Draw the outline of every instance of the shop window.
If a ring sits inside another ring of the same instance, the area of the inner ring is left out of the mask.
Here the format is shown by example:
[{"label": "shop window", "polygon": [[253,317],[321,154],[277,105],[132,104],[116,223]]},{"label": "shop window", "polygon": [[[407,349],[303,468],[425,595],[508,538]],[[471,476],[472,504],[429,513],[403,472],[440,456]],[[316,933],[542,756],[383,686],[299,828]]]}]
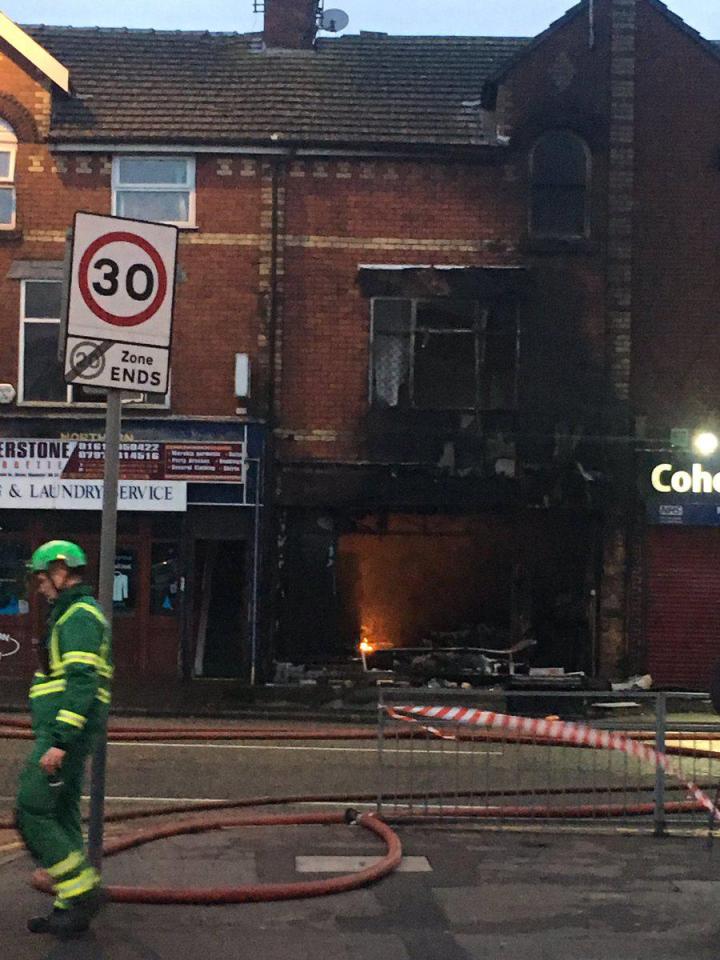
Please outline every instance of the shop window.
[{"label": "shop window", "polygon": [[0,230],[12,230],[16,224],[16,207],[15,174],[17,147],[17,138],[12,127],[4,120],[0,118]]},{"label": "shop window", "polygon": [[582,139],[567,131],[553,131],[545,134],[535,143],[530,157],[531,176],[530,235],[536,237],[556,238],[560,237],[580,238],[588,236],[588,192],[590,176],[590,157],[588,147]]},{"label": "shop window", "polygon": [[179,545],[175,543],[160,543],[152,544],[151,557],[151,574],[150,611],[152,615],[169,616],[177,616],[179,612],[181,591],[180,586],[179,561]]},{"label": "shop window", "polygon": [[[104,393],[99,391],[92,392],[81,386],[69,386],[65,383],[62,366],[58,359],[58,341],[62,303],[62,282],[53,280],[24,280],[21,286],[21,301],[19,394],[21,403],[68,404],[83,406],[97,406],[104,403]],[[139,407],[169,407],[169,395],[148,393]]]},{"label": "shop window", "polygon": [[128,549],[116,553],[114,570],[113,587],[113,612],[118,613],[133,613],[136,607],[137,585],[137,551]]},{"label": "shop window", "polygon": [[424,300],[393,298],[375,298],[372,302],[371,400],[374,405],[399,408],[410,407],[421,409],[506,409],[514,407],[518,339],[516,302],[509,298],[487,303],[447,298]]},{"label": "shop window", "polygon": [[15,616],[27,614],[29,610],[26,593],[26,574],[25,563],[28,558],[28,551],[23,543],[12,541],[0,542],[0,616]]},{"label": "shop window", "polygon": [[113,188],[113,214],[124,217],[187,226],[195,226],[195,162],[193,158],[172,157],[116,156],[113,160],[112,180]]}]

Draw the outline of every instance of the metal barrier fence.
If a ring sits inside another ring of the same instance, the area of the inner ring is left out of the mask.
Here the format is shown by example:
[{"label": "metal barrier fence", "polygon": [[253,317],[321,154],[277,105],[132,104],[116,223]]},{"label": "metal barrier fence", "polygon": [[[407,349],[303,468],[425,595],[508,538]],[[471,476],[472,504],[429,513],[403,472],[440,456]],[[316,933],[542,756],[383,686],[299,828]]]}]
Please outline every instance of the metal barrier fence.
[{"label": "metal barrier fence", "polygon": [[[712,710],[706,694],[650,692],[615,693],[579,691],[471,690],[381,688],[379,697],[377,810],[382,816],[467,819],[480,818],[498,823],[537,821],[580,825],[612,823],[619,828],[643,828],[661,835],[667,832],[720,829],[720,823],[690,795],[686,782],[695,783],[716,803],[720,784],[720,721],[696,722]],[[511,716],[560,719],[604,731],[612,731],[669,756],[672,773],[628,753],[552,741],[546,735],[458,723],[455,716],[446,719],[417,717],[415,721],[394,712],[400,705],[475,708]]]}]

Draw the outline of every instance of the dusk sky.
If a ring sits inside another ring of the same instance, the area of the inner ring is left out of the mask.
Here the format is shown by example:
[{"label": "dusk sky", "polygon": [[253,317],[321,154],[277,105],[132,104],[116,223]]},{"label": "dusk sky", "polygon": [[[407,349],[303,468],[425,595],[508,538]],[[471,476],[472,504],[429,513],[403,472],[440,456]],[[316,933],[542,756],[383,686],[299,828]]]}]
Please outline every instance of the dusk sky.
[{"label": "dusk sky", "polygon": [[[539,32],[571,6],[570,0],[392,0],[326,0],[326,8],[343,8],[351,18],[347,32],[356,33],[362,30],[376,30],[398,34],[532,35]],[[260,29],[263,17],[253,13],[253,0],[212,0],[208,4],[188,0],[126,0],[122,3],[111,3],[94,0],[0,0],[0,9],[17,22],[80,25],[120,26],[165,29],[219,30],[247,32]],[[668,6],[709,39],[720,39],[720,4],[715,0],[670,0]]]}]

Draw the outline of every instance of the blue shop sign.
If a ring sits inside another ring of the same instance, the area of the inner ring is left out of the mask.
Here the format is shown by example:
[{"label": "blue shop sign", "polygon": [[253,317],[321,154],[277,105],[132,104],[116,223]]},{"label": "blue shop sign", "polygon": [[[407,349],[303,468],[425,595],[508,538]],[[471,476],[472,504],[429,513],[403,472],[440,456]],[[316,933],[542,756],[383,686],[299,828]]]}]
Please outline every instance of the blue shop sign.
[{"label": "blue shop sign", "polygon": [[646,513],[647,520],[651,524],[697,526],[720,526],[720,466],[716,460],[711,463],[688,462],[688,458],[681,458],[668,454],[663,461],[646,464],[644,480]]},{"label": "blue shop sign", "polygon": [[692,501],[672,502],[656,499],[646,501],[646,516],[649,523],[664,525],[706,526],[720,526],[720,497],[711,503]]}]

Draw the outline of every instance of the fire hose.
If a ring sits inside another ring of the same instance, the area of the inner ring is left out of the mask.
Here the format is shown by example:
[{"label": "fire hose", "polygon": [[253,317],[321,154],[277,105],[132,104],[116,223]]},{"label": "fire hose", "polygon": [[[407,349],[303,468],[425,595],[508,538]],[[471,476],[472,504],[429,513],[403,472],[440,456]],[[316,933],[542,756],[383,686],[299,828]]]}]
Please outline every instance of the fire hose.
[{"label": "fire hose", "polygon": [[[352,810],[345,813],[329,813],[243,816],[245,817],[179,821],[166,826],[152,828],[110,840],[104,847],[104,856],[109,857],[126,850],[164,838],[243,826],[271,826],[317,824],[339,824],[355,822],[384,840],[386,847],[385,855],[363,870],[328,879],[283,883],[241,885],[233,887],[177,888],[109,886],[106,893],[113,902],[153,904],[232,904],[306,898],[345,892],[367,885],[386,876],[398,867],[402,858],[402,847],[397,834],[382,820],[371,814],[357,816]],[[44,871],[37,871],[33,876],[33,887],[48,893],[52,893],[52,881]]]},{"label": "fire hose", "polygon": [[[700,786],[685,779],[666,754],[657,752],[638,739],[641,734],[623,735],[570,722],[516,717],[471,708],[399,706],[385,709],[390,717],[417,726],[442,739],[466,739],[442,730],[426,721],[451,721],[458,725],[484,729],[485,733],[500,732],[505,741],[557,743],[567,746],[615,750],[659,766],[682,782],[693,800],[665,804],[665,809],[683,813],[707,808],[715,820],[720,820],[720,812]],[[327,880],[217,888],[187,888],[109,887],[110,899],[119,902],[150,903],[233,903],[317,896],[354,889],[377,880],[395,870],[402,858],[401,842],[388,824],[373,814],[353,817],[354,821],[384,839],[387,854],[365,870]],[[122,836],[107,842],[104,851],[105,857],[166,837],[251,825],[320,824],[351,822],[344,813],[318,813],[251,816],[187,820]],[[616,805],[584,804],[573,807],[453,807],[427,811],[434,816],[473,816],[483,818],[511,817],[580,818],[651,813],[654,804]],[[224,728],[192,730],[185,728],[129,727],[113,728],[114,739],[130,737],[145,740],[167,737],[182,739],[218,739],[218,733],[232,739],[280,739],[279,732],[292,739],[322,738],[326,731],[313,731]],[[305,802],[357,802],[357,797],[306,796],[211,802],[162,808],[106,817],[121,820],[166,814]],[[25,720],[0,718],[0,737],[26,738],[32,735]],[[371,730],[328,730],[325,739],[368,739],[375,736]],[[50,892],[53,884],[43,871],[36,871],[32,883],[39,889]],[[409,812],[392,816],[392,822],[417,822],[427,818],[427,814]],[[589,792],[580,788],[567,788],[543,793]],[[511,791],[526,796],[532,791]],[[481,732],[473,729],[470,738]],[[0,827],[10,825],[0,819]],[[359,799],[375,799],[366,795]]]}]

